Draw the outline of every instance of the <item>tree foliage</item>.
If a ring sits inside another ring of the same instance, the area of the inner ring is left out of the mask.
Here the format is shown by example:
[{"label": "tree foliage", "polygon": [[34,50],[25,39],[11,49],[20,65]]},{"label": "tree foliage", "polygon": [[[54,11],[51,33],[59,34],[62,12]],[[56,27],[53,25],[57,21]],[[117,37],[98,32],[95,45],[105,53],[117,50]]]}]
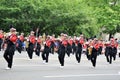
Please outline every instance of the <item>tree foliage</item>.
[{"label": "tree foliage", "polygon": [[[16,27],[19,32],[23,32],[28,33],[31,31],[29,30],[34,30],[37,28],[39,28],[41,34],[44,33],[51,34],[56,33],[54,34],[59,34],[62,32],[64,32],[70,35],[78,35],[81,33],[82,33],[88,37],[89,37],[100,34],[99,33],[101,28],[104,27],[106,27],[105,28],[104,32],[113,34],[117,32],[120,32],[119,28],[120,26],[120,4],[119,0],[88,0],[90,1],[86,0],[1,0],[0,3],[0,28],[2,28],[6,31],[10,30],[9,29],[9,25],[12,24]],[[113,2],[115,3],[112,5],[108,3]]]}]

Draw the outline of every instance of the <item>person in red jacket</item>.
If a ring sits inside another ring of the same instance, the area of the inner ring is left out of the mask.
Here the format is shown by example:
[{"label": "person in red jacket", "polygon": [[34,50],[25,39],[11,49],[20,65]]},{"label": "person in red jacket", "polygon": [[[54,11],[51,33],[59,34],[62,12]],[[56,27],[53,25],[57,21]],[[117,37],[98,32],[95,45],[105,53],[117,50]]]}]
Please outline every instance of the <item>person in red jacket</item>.
[{"label": "person in red jacket", "polygon": [[105,43],[105,56],[108,63],[110,63],[110,51],[111,53],[110,42],[108,41],[106,42]]},{"label": "person in red jacket", "polygon": [[84,41],[84,37],[82,33],[80,36],[80,37],[79,41],[77,45],[76,52],[75,56],[78,63],[80,63],[81,59],[81,56],[83,47]]},{"label": "person in red jacket", "polygon": [[96,67],[96,63],[97,55],[99,47],[98,40],[96,37],[93,42],[94,42],[93,45],[91,56],[91,60],[93,67]]},{"label": "person in red jacket", "polygon": [[4,35],[2,30],[0,30],[0,52],[1,50],[1,49],[3,41]]},{"label": "person in red jacket", "polygon": [[35,48],[35,44],[36,40],[34,35],[34,31],[31,31],[29,38],[29,42],[27,52],[30,59],[32,59],[34,50]]},{"label": "person in red jacket", "polygon": [[23,42],[24,42],[24,33],[21,33],[20,37],[19,35],[19,39]]},{"label": "person in red jacket", "polygon": [[13,57],[15,50],[16,44],[17,38],[18,40],[16,33],[16,29],[14,28],[12,28],[10,29],[11,35],[7,38],[6,43],[7,43],[7,47],[4,53],[4,55],[3,55],[8,64],[8,67],[5,69],[11,69],[12,67]]},{"label": "person in red jacket", "polygon": [[81,35],[80,36],[79,42],[82,46],[83,45],[85,41],[84,42],[84,38],[83,34]]},{"label": "person in red jacket", "polygon": [[16,48],[20,54],[22,52],[24,39],[24,33],[20,33],[22,34],[18,37]]},{"label": "person in red jacket", "polygon": [[67,50],[67,54],[69,58],[70,56],[70,55],[72,52],[72,48],[73,40],[71,36],[69,36],[68,41]]},{"label": "person in red jacket", "polygon": [[40,56],[41,44],[42,40],[41,42],[41,36],[39,36],[36,40],[35,48],[35,52],[37,56]]},{"label": "person in red jacket", "polygon": [[76,47],[79,41],[78,41],[76,36],[75,35],[73,39],[72,50],[72,54],[76,54]]},{"label": "person in red jacket", "polygon": [[103,41],[101,40],[99,40],[98,43],[99,44],[98,55],[102,54],[103,45]]},{"label": "person in red jacket", "polygon": [[50,51],[53,55],[54,54],[55,42],[55,37],[54,33],[51,37],[51,41],[52,39],[51,44]]},{"label": "person in red jacket", "polygon": [[112,36],[110,40],[110,43],[109,52],[110,50],[109,55],[110,55],[109,58],[109,63],[112,64],[112,59],[115,60],[116,58],[117,50],[115,46],[115,40]]},{"label": "person in red jacket", "polygon": [[63,68],[64,64],[64,60],[66,51],[68,49],[66,49],[68,44],[67,37],[67,35],[65,34],[63,35],[61,35],[62,42],[61,40],[60,46],[58,52],[58,59],[61,65],[60,68]]},{"label": "person in red jacket", "polygon": [[118,45],[117,38],[112,41],[111,42],[112,50],[113,60],[116,60],[117,51]]},{"label": "person in red jacket", "polygon": [[43,63],[48,63],[48,59],[50,51],[51,42],[52,40],[51,41],[49,34],[46,39],[44,49],[42,55]]}]

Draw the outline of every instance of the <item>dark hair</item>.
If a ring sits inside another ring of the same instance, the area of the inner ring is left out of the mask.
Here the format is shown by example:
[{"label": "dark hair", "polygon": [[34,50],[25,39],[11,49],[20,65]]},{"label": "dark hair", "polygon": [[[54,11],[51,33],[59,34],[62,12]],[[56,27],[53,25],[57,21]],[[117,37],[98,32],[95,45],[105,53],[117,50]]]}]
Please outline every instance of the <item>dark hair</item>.
[{"label": "dark hair", "polygon": [[117,39],[118,38],[114,39],[117,40]]},{"label": "dark hair", "polygon": [[10,30],[12,28],[14,28],[12,24],[10,25],[9,26]]}]

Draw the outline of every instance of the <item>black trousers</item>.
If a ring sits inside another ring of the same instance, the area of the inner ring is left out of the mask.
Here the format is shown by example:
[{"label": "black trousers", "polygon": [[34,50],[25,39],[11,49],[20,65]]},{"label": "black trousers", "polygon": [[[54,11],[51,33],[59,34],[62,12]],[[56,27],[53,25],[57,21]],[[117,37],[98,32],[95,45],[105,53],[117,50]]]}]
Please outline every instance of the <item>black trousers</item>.
[{"label": "black trousers", "polygon": [[96,49],[94,48],[92,49],[91,60],[92,64],[95,68],[96,64],[97,54],[98,54]]},{"label": "black trousers", "polygon": [[110,62],[110,57],[109,59],[110,53],[110,47],[106,47],[105,50],[105,54],[107,62]]},{"label": "black trousers", "polygon": [[75,55],[76,59],[78,62],[79,63],[80,63],[81,57],[81,52],[83,51],[80,50],[78,51],[77,51]]},{"label": "black trousers", "polygon": [[19,41],[18,46],[17,48],[16,46],[16,48],[20,54],[22,51],[22,41]]},{"label": "black trousers", "polygon": [[115,60],[116,60],[117,48],[113,47],[114,48],[110,47],[110,50],[111,48],[109,55],[110,53],[110,62],[108,63],[112,64],[112,59]]},{"label": "black trousers", "polygon": [[66,52],[68,56],[69,58],[70,56],[70,55],[72,52],[72,47],[69,43],[66,48]]},{"label": "black trousers", "polygon": [[82,51],[82,45],[79,43],[76,49],[76,54],[75,55],[76,59],[78,62],[79,63],[80,63]]},{"label": "black trousers", "polygon": [[76,46],[74,42],[72,45],[72,53],[75,54],[76,52]]},{"label": "black trousers", "polygon": [[50,51],[53,55],[54,53],[54,49],[55,45],[54,42],[52,42],[50,47]]},{"label": "black trousers", "polygon": [[0,52],[1,50],[3,41],[4,40],[0,39]]},{"label": "black trousers", "polygon": [[35,52],[37,56],[40,56],[40,53],[41,45],[37,43],[37,46]]},{"label": "black trousers", "polygon": [[102,47],[101,46],[98,50],[98,55],[101,55],[102,51]]},{"label": "black trousers", "polygon": [[13,58],[15,50],[15,45],[10,45],[12,46],[7,46],[7,50],[6,48],[5,52],[3,56],[7,62],[8,63],[8,67],[11,68],[12,68]]},{"label": "black trousers", "polygon": [[58,59],[62,67],[63,65],[64,67],[64,62],[65,54],[66,50],[65,52],[65,48],[62,44],[58,50]]},{"label": "black trousers", "polygon": [[42,59],[46,61],[47,64],[48,62],[48,61],[50,49],[48,46],[45,46],[44,50],[42,54]]},{"label": "black trousers", "polygon": [[116,60],[117,50],[117,48],[115,47],[113,48],[112,49],[113,53],[112,51],[113,55],[113,59]]},{"label": "black trousers", "polygon": [[29,58],[32,59],[34,50],[34,44],[30,43],[29,43],[27,51],[28,55]]},{"label": "black trousers", "polygon": [[115,60],[116,60],[117,48],[113,47],[115,48],[110,47],[106,47],[105,51],[105,55],[108,63],[109,62],[111,65],[112,63],[112,59]]},{"label": "black trousers", "polygon": [[86,56],[88,60],[91,60],[91,55],[89,55],[89,51],[87,47]]}]

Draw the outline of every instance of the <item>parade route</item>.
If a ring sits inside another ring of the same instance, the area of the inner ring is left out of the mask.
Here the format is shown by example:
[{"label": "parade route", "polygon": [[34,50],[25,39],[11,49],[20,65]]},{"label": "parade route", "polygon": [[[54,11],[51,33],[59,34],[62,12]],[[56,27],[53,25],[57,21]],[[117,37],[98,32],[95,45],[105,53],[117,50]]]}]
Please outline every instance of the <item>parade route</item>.
[{"label": "parade route", "polygon": [[58,55],[56,54],[50,54],[49,59],[49,63],[47,64],[43,64],[41,57],[41,56],[39,57],[35,55],[34,55],[32,60],[29,60],[26,52],[22,52],[20,55],[16,50],[14,57],[13,68],[10,70],[6,70],[5,68],[7,64],[3,57],[3,51],[1,51],[0,54],[0,80],[67,80],[65,79],[72,80],[120,80],[120,59],[117,55],[117,58],[115,62],[114,60],[112,64],[109,64],[107,63],[104,55],[101,55],[97,57],[97,63],[95,68],[92,66],[91,62],[87,60],[86,56],[83,53],[82,56],[80,64],[79,65],[75,59],[74,55],[71,55],[71,57],[67,57],[67,55],[66,54],[65,61],[65,66],[62,68],[60,68],[60,65],[58,61]]}]

